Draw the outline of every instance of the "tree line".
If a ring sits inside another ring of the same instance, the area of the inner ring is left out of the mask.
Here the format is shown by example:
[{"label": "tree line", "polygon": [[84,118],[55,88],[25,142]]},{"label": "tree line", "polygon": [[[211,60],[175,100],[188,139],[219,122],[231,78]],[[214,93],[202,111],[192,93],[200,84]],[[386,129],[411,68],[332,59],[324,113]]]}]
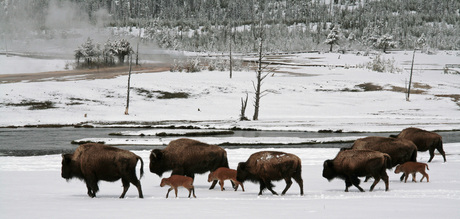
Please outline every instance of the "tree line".
[{"label": "tree line", "polygon": [[[388,0],[384,1],[366,0],[211,0],[53,0],[18,1],[5,0],[1,2],[3,6],[0,12],[2,19],[11,20],[25,8],[29,11],[25,16],[30,16],[39,28],[47,28],[43,23],[50,4],[70,2],[78,7],[88,18],[90,22],[97,23],[102,12],[107,13],[110,18],[109,26],[140,26],[148,30],[144,40],[156,40],[162,48],[199,51],[227,51],[230,40],[234,44],[234,52],[257,52],[257,43],[253,28],[262,17],[266,26],[266,51],[287,51],[315,49],[337,45],[340,50],[369,48],[375,43],[375,39],[390,35],[400,49],[413,49],[415,41],[423,35],[428,48],[446,50],[460,49],[460,0]],[[337,37],[337,41],[325,43],[332,30]]]}]

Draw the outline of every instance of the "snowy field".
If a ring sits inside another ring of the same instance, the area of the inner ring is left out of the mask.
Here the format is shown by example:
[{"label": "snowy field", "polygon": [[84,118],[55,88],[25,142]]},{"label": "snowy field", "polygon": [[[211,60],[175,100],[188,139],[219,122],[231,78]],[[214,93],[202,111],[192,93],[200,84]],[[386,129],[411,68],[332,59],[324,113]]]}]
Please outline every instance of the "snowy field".
[{"label": "snowy field", "polygon": [[[332,67],[339,64],[352,66],[369,62],[371,57],[351,54],[304,54],[279,57],[277,58],[288,65],[277,65],[277,72],[266,78],[262,87],[268,94],[262,98],[258,121],[238,121],[242,100],[249,92],[249,98],[246,116],[252,118],[254,108],[252,104],[254,95],[253,83],[256,74],[252,71],[234,72],[231,80],[228,72],[206,71],[195,73],[170,72],[134,74],[131,79],[130,106],[129,115],[124,115],[127,92],[127,76],[121,76],[113,79],[77,80],[72,77],[63,77],[49,78],[39,82],[2,83],[0,99],[0,127],[45,124],[67,124],[136,123],[161,122],[166,125],[191,125],[207,128],[254,128],[266,130],[287,130],[316,131],[324,129],[350,131],[399,131],[409,126],[415,126],[431,130],[447,130],[458,129],[460,122],[459,98],[460,90],[460,76],[455,74],[444,74],[442,68],[447,63],[458,63],[460,59],[455,52],[439,52],[438,55],[417,54],[417,69],[414,73],[410,102],[405,101],[406,96],[403,92],[409,80],[409,73],[406,69],[400,73],[380,73],[361,68],[348,68]],[[388,59],[395,58],[396,67],[406,68],[412,57],[412,53],[402,52],[386,55]],[[48,102],[52,107],[45,110],[31,110],[28,104]],[[160,98],[166,92],[187,94],[188,98]],[[358,86],[367,83],[377,86],[382,90],[366,91]],[[328,64],[331,67],[305,67],[301,64]],[[8,72],[8,62],[2,62],[1,72]]]},{"label": "snowy field", "polygon": [[[0,157],[0,211],[3,218],[169,218],[299,218],[458,218],[460,214],[460,182],[458,171],[460,167],[460,143],[444,145],[447,154],[447,162],[443,163],[440,155],[436,155],[429,167],[430,182],[399,182],[399,176],[393,173],[394,169],[386,171],[390,178],[390,190],[385,193],[383,181],[378,184],[373,192],[368,192],[373,180],[360,184],[366,192],[362,193],[352,186],[349,193],[344,193],[345,181],[337,179],[330,182],[321,176],[323,160],[334,158],[339,149],[302,149],[286,148],[282,151],[297,154],[302,159],[302,175],[304,182],[304,196],[299,196],[299,186],[294,182],[285,196],[275,196],[266,190],[262,196],[258,196],[259,186],[250,182],[245,182],[245,192],[232,190],[229,182],[224,183],[226,190],[221,192],[218,185],[214,190],[208,190],[207,174],[197,175],[194,182],[197,198],[187,198],[188,191],[180,187],[177,200],[171,191],[169,199],[165,198],[167,187],[159,187],[161,178],[149,172],[148,165],[144,166],[145,174],[141,181],[145,199],[139,199],[136,188],[131,186],[125,199],[117,199],[122,192],[121,181],[112,183],[104,182],[99,183],[100,191],[93,200],[86,195],[86,187],[83,182],[75,179],[68,182],[60,177],[60,155],[55,155],[28,157]],[[244,161],[258,149],[227,149],[230,167],[235,169],[238,162]],[[143,158],[144,162],[148,163],[149,151],[133,151]],[[285,185],[284,181],[278,181],[274,190],[280,193]],[[426,162],[430,155],[426,152],[419,154],[419,161]],[[162,176],[169,177],[169,171]],[[417,180],[422,177],[418,173]]]},{"label": "snowy field", "polygon": [[[159,122],[163,125],[192,125],[204,128],[253,128],[264,130],[316,131],[320,130],[367,131],[371,132],[398,131],[410,126],[434,130],[458,130],[460,126],[460,105],[455,95],[460,95],[460,75],[443,74],[441,70],[445,64],[459,63],[460,58],[453,52],[441,52],[437,55],[417,54],[413,81],[419,85],[413,87],[420,94],[412,94],[408,103],[404,94],[393,87],[406,87],[409,76],[407,69],[400,73],[380,73],[358,68],[340,68],[333,65],[347,65],[352,66],[370,61],[370,57],[333,54],[307,54],[293,55],[278,59],[289,65],[279,65],[276,73],[266,78],[263,88],[269,93],[261,101],[259,121],[238,121],[241,98],[250,93],[246,115],[251,119],[253,112],[252,106],[254,71],[234,72],[232,80],[228,76],[228,72],[206,71],[191,74],[170,72],[135,74],[131,77],[131,94],[129,115],[125,115],[127,75],[111,79],[85,80],[57,77],[38,82],[0,83],[0,127],[48,124],[89,124],[97,126],[122,123],[134,125]],[[248,181],[245,185],[246,192],[232,191],[227,181],[226,191],[208,190],[207,174],[198,175],[195,181],[197,199],[188,199],[186,189],[179,189],[179,198],[164,199],[167,189],[159,187],[161,178],[149,172],[148,165],[149,151],[133,151],[144,159],[146,176],[141,180],[145,198],[139,200],[135,187],[131,186],[125,199],[117,199],[122,191],[121,182],[110,183],[101,182],[97,198],[91,199],[86,194],[86,186],[79,180],[66,181],[60,177],[61,155],[22,157],[0,157],[0,218],[152,218],[206,218],[211,217],[234,218],[307,218],[366,218],[370,217],[385,218],[460,218],[460,182],[458,171],[460,167],[460,143],[444,144],[448,162],[443,163],[440,154],[436,155],[429,167],[430,182],[404,183],[399,182],[399,176],[389,170],[390,190],[385,193],[383,181],[379,183],[373,192],[368,192],[372,181],[360,184],[367,191],[363,193],[352,187],[349,193],[344,193],[345,183],[341,180],[328,181],[321,176],[323,160],[334,158],[339,149],[321,148],[284,148],[280,150],[298,155],[302,161],[305,196],[300,196],[298,185],[294,182],[286,196],[274,196],[267,192],[258,197],[259,186]],[[261,149],[226,149],[231,168],[236,168],[238,162],[244,161],[253,153]],[[384,56],[395,57],[397,66],[405,69],[410,65],[411,53],[395,52]],[[41,110],[32,110],[20,103],[42,102],[51,101],[53,108]],[[190,97],[183,99],[159,99],[163,92],[175,93],[180,92],[187,93]],[[383,90],[365,91],[356,85],[367,83],[380,86]],[[8,72],[12,67],[1,57],[0,72]],[[420,152],[418,160],[425,163],[429,157],[428,152]],[[305,67],[301,64],[313,64],[327,64],[329,67]],[[274,189],[279,192],[285,187],[281,180]],[[300,139],[277,139],[283,142],[294,142]],[[232,141],[258,141],[255,139],[236,139]]]}]

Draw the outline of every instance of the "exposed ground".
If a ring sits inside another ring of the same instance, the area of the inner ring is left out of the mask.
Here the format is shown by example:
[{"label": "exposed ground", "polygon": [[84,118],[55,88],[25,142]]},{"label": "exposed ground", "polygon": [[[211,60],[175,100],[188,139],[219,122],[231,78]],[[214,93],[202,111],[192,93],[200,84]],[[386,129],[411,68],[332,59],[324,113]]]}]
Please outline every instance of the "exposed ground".
[{"label": "exposed ground", "polygon": [[[15,83],[23,81],[34,82],[48,80],[52,79],[58,81],[81,80],[107,79],[116,77],[122,75],[127,75],[129,71],[129,66],[118,66],[116,67],[101,68],[91,69],[81,69],[62,71],[57,71],[36,73],[8,74],[0,75],[0,83]],[[132,73],[161,72],[167,71],[170,69],[170,65],[166,63],[146,63],[137,66],[133,65],[132,68]]]}]

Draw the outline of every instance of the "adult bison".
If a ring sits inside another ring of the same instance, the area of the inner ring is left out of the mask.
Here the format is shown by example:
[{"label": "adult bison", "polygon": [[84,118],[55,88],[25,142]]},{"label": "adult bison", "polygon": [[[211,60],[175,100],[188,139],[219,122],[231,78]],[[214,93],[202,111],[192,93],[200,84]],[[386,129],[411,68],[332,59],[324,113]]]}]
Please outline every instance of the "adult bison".
[{"label": "adult bison", "polygon": [[408,140],[402,139],[398,139],[386,137],[378,137],[372,136],[370,137],[360,138],[355,141],[351,149],[359,150],[363,150],[365,149],[378,151],[390,155],[392,163],[392,167],[397,166],[395,165],[406,163],[404,162],[411,161],[416,162],[417,156],[417,148],[414,143]]},{"label": "adult bison", "polygon": [[391,168],[391,158],[388,154],[371,150],[341,150],[333,160],[326,160],[323,165],[323,169],[322,176],[330,181],[337,177],[345,180],[346,187],[344,192],[348,192],[348,188],[352,185],[356,186],[361,192],[365,192],[359,185],[360,181],[357,177],[368,176],[372,176],[375,180],[369,189],[372,191],[377,183],[382,179],[385,181],[385,191],[388,191],[389,187],[388,176],[386,172],[386,168]]},{"label": "adult bison", "polygon": [[443,157],[445,163],[446,159],[445,153],[443,149],[442,137],[436,133],[424,130],[417,128],[410,127],[403,130],[397,135],[391,135],[390,137],[401,139],[406,139],[412,141],[417,147],[417,151],[425,151],[429,150],[430,156],[429,162],[431,162],[434,156],[435,149],[437,149]]},{"label": "adult bison", "polygon": [[[226,151],[220,147],[215,145],[211,145],[198,141],[185,138],[170,141],[166,148],[162,150],[158,149],[152,150],[150,156],[150,171],[161,177],[164,172],[172,170],[172,175],[185,175],[194,178],[194,174],[201,174],[210,171],[214,171],[220,167],[229,167]],[[210,188],[213,189],[218,181],[214,180]]]},{"label": "adult bison", "polygon": [[272,151],[261,151],[251,155],[246,162],[239,162],[237,170],[237,180],[242,183],[247,180],[254,182],[259,182],[260,186],[260,191],[258,195],[262,195],[263,190],[266,188],[274,194],[278,195],[272,188],[274,187],[271,181],[274,180],[276,181],[284,179],[286,183],[286,186],[282,193],[284,195],[292,184],[291,177],[299,184],[300,190],[300,194],[303,195],[303,181],[301,175],[301,160],[296,155],[282,152]]},{"label": "adult bison", "polygon": [[68,180],[74,177],[84,180],[86,184],[88,192],[87,193],[91,198],[95,197],[99,189],[98,182],[100,180],[112,182],[119,180],[121,178],[123,186],[123,191],[120,197],[123,199],[131,183],[137,187],[140,199],[143,195],[140,182],[136,175],[136,166],[139,159],[141,161],[140,174],[141,179],[143,175],[143,160],[132,152],[109,146],[92,143],[80,145],[73,154],[63,154],[61,174],[62,178]]}]

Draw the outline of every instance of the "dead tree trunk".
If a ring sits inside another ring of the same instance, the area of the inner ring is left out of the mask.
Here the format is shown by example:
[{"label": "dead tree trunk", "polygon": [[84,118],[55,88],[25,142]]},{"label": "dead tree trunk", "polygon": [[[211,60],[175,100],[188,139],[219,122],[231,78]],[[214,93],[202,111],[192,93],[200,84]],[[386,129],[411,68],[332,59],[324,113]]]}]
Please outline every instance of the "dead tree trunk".
[{"label": "dead tree trunk", "polygon": [[240,121],[245,121],[249,120],[245,115],[245,113],[247,105],[248,97],[248,93],[246,93],[246,97],[243,101],[243,98],[241,98],[241,106],[240,117]]},{"label": "dead tree trunk", "polygon": [[[268,75],[268,73],[264,75],[263,74],[262,60],[263,58],[263,39],[261,36],[259,39],[259,45],[258,60],[256,72],[256,83],[255,85],[253,81],[253,86],[255,90],[255,94],[254,107],[255,107],[254,111],[253,120],[258,120],[260,105],[260,99],[264,96],[264,92],[261,90],[262,82]],[[261,35],[262,37],[262,32]]]},{"label": "dead tree trunk", "polygon": [[409,101],[411,85],[413,72],[413,68],[415,55],[416,49],[414,49],[412,60],[411,67],[410,76],[409,81],[407,94],[406,101]]},{"label": "dead tree trunk", "polygon": [[128,80],[127,97],[127,101],[126,108],[124,113],[125,115],[129,115],[128,110],[129,110],[129,106],[130,90],[130,82],[132,66],[132,56],[130,53],[129,58],[129,69]]}]

